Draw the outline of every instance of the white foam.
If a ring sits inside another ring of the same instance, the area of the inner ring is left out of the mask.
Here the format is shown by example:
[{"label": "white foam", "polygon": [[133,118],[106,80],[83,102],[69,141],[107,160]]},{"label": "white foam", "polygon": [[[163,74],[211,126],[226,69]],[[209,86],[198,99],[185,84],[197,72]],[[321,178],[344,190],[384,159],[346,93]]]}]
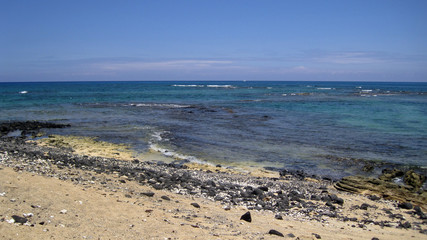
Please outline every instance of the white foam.
[{"label": "white foam", "polygon": [[362,93],[370,93],[374,90],[367,89],[365,90],[361,90]]},{"label": "white foam", "polygon": [[194,84],[187,85],[183,85],[175,84],[171,86],[178,87],[204,87],[204,85],[192,85]]},{"label": "white foam", "polygon": [[214,88],[236,88],[234,86],[230,85],[207,85],[207,87]]},{"label": "white foam", "polygon": [[190,107],[190,105],[186,105],[172,104],[166,104],[148,103],[131,103],[130,106],[143,107],[153,107],[170,108],[183,108]]},{"label": "white foam", "polygon": [[29,92],[27,91],[21,91],[18,93],[23,94],[27,94]]},{"label": "white foam", "polygon": [[190,156],[177,153],[164,148],[160,147],[156,144],[150,144],[150,151],[153,151],[158,152],[164,155],[164,156],[172,158],[178,160],[186,160],[194,163],[205,164],[214,165],[199,159],[193,156]]},{"label": "white foam", "polygon": [[320,90],[331,90],[334,88],[324,87],[320,87],[316,89]]}]

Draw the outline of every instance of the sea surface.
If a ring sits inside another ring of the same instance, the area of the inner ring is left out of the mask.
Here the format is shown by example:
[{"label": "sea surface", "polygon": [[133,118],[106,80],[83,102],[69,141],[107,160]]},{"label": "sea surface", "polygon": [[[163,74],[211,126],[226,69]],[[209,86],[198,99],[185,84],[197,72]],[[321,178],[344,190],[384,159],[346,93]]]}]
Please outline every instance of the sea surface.
[{"label": "sea surface", "polygon": [[254,166],[281,169],[302,170],[311,173],[335,178],[353,174],[376,175],[384,168],[397,166],[417,169],[426,173],[427,165],[427,83],[319,82],[291,82],[245,81],[213,82],[180,81],[176,82],[66,82],[44,83],[0,83],[0,121],[34,120],[67,123],[71,124],[70,128],[51,130],[48,133],[96,136],[101,140],[129,144],[140,153],[155,151],[170,156],[191,161],[232,166]]}]

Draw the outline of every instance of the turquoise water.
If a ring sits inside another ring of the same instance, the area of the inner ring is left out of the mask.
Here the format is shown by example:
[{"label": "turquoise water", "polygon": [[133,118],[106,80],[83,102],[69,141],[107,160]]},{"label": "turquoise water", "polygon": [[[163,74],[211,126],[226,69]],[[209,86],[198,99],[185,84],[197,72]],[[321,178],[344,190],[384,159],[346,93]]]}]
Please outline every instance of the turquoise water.
[{"label": "turquoise water", "polygon": [[[97,136],[104,140],[131,144],[135,150],[142,152],[154,150],[194,161],[210,162],[214,164],[236,163],[280,168],[301,169],[313,173],[332,176],[341,176],[358,173],[375,174],[386,166],[400,165],[418,167],[425,171],[427,164],[427,83],[376,83],[354,82],[247,82],[84,82],[62,83],[0,83],[0,121],[21,120],[39,120],[54,121],[72,124],[71,128],[51,131],[62,134]],[[376,167],[372,173],[361,172],[361,168],[368,163],[374,163]]]}]

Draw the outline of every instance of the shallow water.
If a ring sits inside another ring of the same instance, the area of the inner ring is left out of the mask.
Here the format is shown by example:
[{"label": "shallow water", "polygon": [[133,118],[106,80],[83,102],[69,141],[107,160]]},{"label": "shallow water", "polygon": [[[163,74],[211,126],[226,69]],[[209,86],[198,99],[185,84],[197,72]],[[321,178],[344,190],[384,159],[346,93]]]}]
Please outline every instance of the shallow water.
[{"label": "shallow water", "polygon": [[361,172],[361,168],[368,162],[381,163],[371,175],[381,170],[382,165],[406,165],[427,168],[427,83],[374,83],[340,82],[75,82],[71,83],[0,83],[0,120],[43,120],[70,123],[73,127],[52,131],[63,134],[98,136],[103,140],[130,144],[139,152],[156,150],[168,155],[198,161],[225,165],[235,163],[279,168],[302,169],[307,172],[338,177]]}]

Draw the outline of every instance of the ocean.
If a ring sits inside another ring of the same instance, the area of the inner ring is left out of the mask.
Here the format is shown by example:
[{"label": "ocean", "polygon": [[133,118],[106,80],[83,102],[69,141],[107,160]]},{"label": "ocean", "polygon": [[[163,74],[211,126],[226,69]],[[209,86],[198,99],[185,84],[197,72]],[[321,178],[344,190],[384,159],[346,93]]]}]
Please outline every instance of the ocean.
[{"label": "ocean", "polygon": [[228,166],[250,166],[277,169],[303,170],[308,173],[337,178],[352,174],[377,175],[385,167],[413,168],[426,174],[427,164],[427,83],[343,82],[287,82],[265,81],[229,81],[225,82],[201,81],[157,81],[153,82],[70,82],[38,83],[0,83],[0,121],[24,121],[29,120],[48,121],[71,124],[70,128],[47,130],[53,134],[96,136],[101,140],[128,144],[139,153],[156,152],[169,156],[190,161]]}]

